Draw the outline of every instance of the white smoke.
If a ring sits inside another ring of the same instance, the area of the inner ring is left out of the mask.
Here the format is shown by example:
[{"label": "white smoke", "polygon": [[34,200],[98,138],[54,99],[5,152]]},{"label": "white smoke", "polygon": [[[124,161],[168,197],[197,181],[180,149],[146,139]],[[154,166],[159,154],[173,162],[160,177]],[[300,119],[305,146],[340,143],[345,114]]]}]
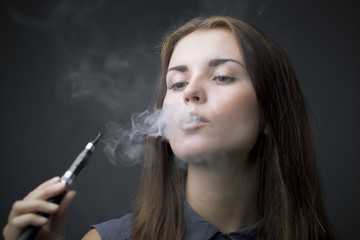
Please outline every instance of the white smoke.
[{"label": "white smoke", "polygon": [[137,164],[142,163],[144,155],[146,140],[150,137],[159,137],[166,141],[170,138],[169,137],[181,124],[200,121],[197,117],[192,116],[184,106],[173,105],[162,109],[156,109],[152,111],[147,110],[141,113],[133,113],[130,126],[124,126],[113,122],[109,122],[106,127],[106,131],[104,139],[104,152],[110,162],[117,166],[131,166]]},{"label": "white smoke", "polygon": [[145,103],[148,102],[153,91],[153,87],[156,77],[157,65],[154,60],[154,55],[139,47],[138,49],[119,50],[110,53],[106,56],[101,56],[96,52],[92,55],[88,57],[78,65],[69,70],[67,77],[58,84],[58,96],[61,102],[67,104],[86,100],[90,100],[97,103],[102,113],[108,113],[112,119],[123,120],[133,112],[146,107]]}]

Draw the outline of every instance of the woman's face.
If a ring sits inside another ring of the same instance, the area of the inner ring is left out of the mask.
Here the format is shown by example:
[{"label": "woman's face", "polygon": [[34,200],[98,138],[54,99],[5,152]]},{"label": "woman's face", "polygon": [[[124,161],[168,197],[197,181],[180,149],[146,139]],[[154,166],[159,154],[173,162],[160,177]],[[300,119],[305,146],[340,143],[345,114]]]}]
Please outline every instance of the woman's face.
[{"label": "woman's face", "polygon": [[168,137],[172,150],[179,159],[187,161],[206,159],[212,156],[246,157],[256,142],[259,132],[259,110],[256,95],[252,83],[244,66],[244,60],[234,37],[230,31],[222,29],[213,29],[209,30],[198,30],[188,35],[177,44],[171,57],[166,77],[167,91],[163,104],[164,109],[173,109],[170,119],[171,123],[168,132]]}]

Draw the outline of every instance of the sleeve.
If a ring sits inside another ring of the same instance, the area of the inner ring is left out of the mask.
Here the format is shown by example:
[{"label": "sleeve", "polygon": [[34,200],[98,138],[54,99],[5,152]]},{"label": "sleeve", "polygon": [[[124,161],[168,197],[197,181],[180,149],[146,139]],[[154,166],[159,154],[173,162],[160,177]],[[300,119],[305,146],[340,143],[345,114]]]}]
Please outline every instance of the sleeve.
[{"label": "sleeve", "polygon": [[132,218],[132,214],[128,214],[120,218],[109,220],[101,223],[92,225],[91,228],[95,228],[98,232],[101,237],[102,240],[129,240],[131,235]]}]

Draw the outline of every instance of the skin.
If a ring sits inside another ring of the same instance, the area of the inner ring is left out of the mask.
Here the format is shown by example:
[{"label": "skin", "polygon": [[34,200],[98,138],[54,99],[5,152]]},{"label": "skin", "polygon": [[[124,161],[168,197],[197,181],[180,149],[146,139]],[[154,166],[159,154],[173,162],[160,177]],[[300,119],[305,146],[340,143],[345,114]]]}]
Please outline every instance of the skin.
[{"label": "skin", "polygon": [[[176,107],[182,110],[181,114],[196,115],[201,119],[188,127],[181,124],[169,134],[169,143],[176,156],[181,160],[188,162],[188,175],[186,189],[186,198],[191,207],[202,217],[224,232],[230,232],[257,223],[256,209],[258,189],[259,169],[259,163],[255,159],[251,159],[249,154],[255,143],[259,134],[259,110],[256,95],[252,83],[244,66],[243,57],[234,37],[230,31],[221,29],[194,31],[181,40],[176,47],[171,58],[167,75],[168,90],[164,102],[164,107]],[[173,117],[177,119],[182,117]]]}]

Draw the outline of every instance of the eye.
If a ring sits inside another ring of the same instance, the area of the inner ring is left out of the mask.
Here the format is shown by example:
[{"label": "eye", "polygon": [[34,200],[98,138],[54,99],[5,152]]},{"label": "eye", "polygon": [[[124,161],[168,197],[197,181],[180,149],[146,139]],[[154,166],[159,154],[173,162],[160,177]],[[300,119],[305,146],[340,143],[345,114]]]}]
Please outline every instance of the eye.
[{"label": "eye", "polygon": [[188,82],[171,82],[171,83],[168,87],[168,89],[173,89],[171,90],[178,91],[184,89],[188,84]]},{"label": "eye", "polygon": [[220,74],[216,76],[213,79],[213,81],[215,81],[220,84],[226,84],[234,81],[235,79],[235,77],[233,77],[226,75]]}]

